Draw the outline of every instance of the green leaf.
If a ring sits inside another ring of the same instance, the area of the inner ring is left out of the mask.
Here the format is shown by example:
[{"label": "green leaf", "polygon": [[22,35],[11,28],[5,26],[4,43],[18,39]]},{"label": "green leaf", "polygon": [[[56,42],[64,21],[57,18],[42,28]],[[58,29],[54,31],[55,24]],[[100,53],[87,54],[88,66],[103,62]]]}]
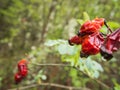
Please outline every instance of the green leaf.
[{"label": "green leaf", "polygon": [[83,19],[77,19],[77,22],[81,25],[85,23],[86,21],[90,20],[90,18],[88,14],[86,13],[88,12],[83,12]]},{"label": "green leaf", "polygon": [[114,79],[113,82],[115,85],[114,90],[120,90],[120,84],[118,84]]},{"label": "green leaf", "polygon": [[75,69],[71,69],[70,74],[71,77],[76,77],[77,75],[77,71]]},{"label": "green leaf", "polygon": [[77,21],[81,26],[84,22],[84,21],[80,19],[77,19]]},{"label": "green leaf", "polygon": [[101,32],[105,34],[107,34],[108,28],[107,30],[106,26],[103,26],[100,31]]},{"label": "green leaf", "polygon": [[83,17],[85,22],[86,21],[90,20],[90,18],[87,12],[83,12]]},{"label": "green leaf", "polygon": [[95,75],[92,77],[98,78],[99,76],[99,72],[97,71],[95,71],[93,75]]},{"label": "green leaf", "polygon": [[120,27],[120,24],[116,22],[110,21],[108,22],[107,22],[110,27],[111,28],[115,29]]},{"label": "green leaf", "polygon": [[71,46],[67,44],[60,44],[58,47],[58,52],[63,55],[64,54],[71,55],[75,54],[75,53],[77,49],[73,46]]},{"label": "green leaf", "polygon": [[103,70],[102,66],[98,63],[95,61],[91,60],[90,56],[89,58],[85,59],[87,60],[82,60],[80,57],[79,62],[79,64],[80,70],[86,73],[90,76],[94,78],[98,78],[99,76],[99,72],[102,72]]},{"label": "green leaf", "polygon": [[63,40],[59,39],[57,40],[49,40],[46,42],[45,43],[46,46],[52,46],[57,45],[63,43],[67,43],[67,40]]}]

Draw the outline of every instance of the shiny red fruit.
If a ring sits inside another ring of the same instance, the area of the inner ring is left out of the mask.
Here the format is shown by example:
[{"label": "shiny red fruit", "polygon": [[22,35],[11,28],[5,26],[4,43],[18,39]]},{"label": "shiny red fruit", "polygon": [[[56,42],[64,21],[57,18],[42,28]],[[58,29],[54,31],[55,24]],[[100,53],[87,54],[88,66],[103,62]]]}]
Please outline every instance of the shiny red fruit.
[{"label": "shiny red fruit", "polygon": [[104,19],[102,18],[97,18],[91,21],[90,20],[84,23],[81,27],[79,32],[81,36],[88,35],[90,35],[94,33],[98,33],[101,28],[104,24]]},{"label": "shiny red fruit", "polygon": [[18,69],[21,75],[24,77],[26,76],[28,72],[28,68],[27,68],[26,64],[22,64],[22,63],[18,65],[20,67]]},{"label": "shiny red fruit", "polygon": [[101,26],[105,25],[104,24],[105,19],[103,18],[96,18],[92,21],[94,21]]},{"label": "shiny red fruit", "polygon": [[25,59],[21,60],[18,62],[18,70],[22,76],[23,77],[25,77],[27,75],[28,71],[27,64],[27,60],[23,60]]},{"label": "shiny red fruit", "polygon": [[89,55],[94,55],[98,53],[99,53],[101,45],[102,43],[103,45],[104,38],[102,37],[103,36],[98,33],[96,33],[91,35],[90,35],[84,39],[84,42],[82,44],[82,48],[81,55],[82,53],[81,57],[84,57],[85,54],[85,57]]},{"label": "shiny red fruit", "polygon": [[22,76],[19,72],[14,75],[15,82],[16,84],[20,83],[22,79]]},{"label": "shiny red fruit", "polygon": [[76,35],[77,36],[75,36],[68,40],[70,45],[76,44],[77,45],[81,44],[82,42],[82,38],[80,38],[80,37]]}]

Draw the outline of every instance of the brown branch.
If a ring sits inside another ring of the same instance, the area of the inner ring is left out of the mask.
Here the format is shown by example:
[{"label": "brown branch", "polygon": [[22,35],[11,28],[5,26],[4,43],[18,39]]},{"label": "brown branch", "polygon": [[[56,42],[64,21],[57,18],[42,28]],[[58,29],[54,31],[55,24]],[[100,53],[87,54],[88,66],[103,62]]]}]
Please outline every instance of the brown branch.
[{"label": "brown branch", "polygon": [[[47,16],[44,21],[43,28],[42,26],[41,38],[40,42],[44,42],[45,35],[47,30],[47,26],[49,22],[50,18],[51,15],[55,8],[56,4],[57,3],[53,3],[57,1],[55,0],[53,0],[53,2],[50,8],[49,9],[48,15]],[[44,11],[43,14],[45,13]],[[43,9],[44,9],[44,8],[43,7]],[[45,17],[45,16],[44,15],[44,17]]]},{"label": "brown branch", "polygon": [[[75,87],[62,85],[61,84],[49,83],[42,83],[40,84],[33,84],[26,86],[23,87],[19,87],[19,90],[24,90],[35,87],[42,86],[48,86],[61,88],[71,90],[92,90],[88,88],[83,87],[85,88],[79,87]],[[13,88],[15,89],[7,89],[10,90],[17,90],[17,88]]]},{"label": "brown branch", "polygon": [[55,64],[51,63],[47,64],[43,64],[33,63],[31,63],[39,66],[62,66],[73,67],[68,64]]},{"label": "brown branch", "polygon": [[78,68],[73,66],[71,66],[68,64],[52,64],[54,63],[50,64],[40,64],[32,63],[39,66],[59,66],[72,67],[77,70],[81,72],[85,75],[91,79],[95,81],[102,86],[109,90],[114,90],[112,88],[105,84],[101,81],[97,79],[93,78],[86,73],[82,71]]},{"label": "brown branch", "polygon": [[[68,86],[58,84],[50,83],[41,83],[40,85],[38,84],[34,84],[27,86],[23,87],[19,87],[19,90],[24,90],[29,88],[36,87],[41,85],[45,86],[49,86],[62,88],[70,90],[91,90],[87,88],[76,87]],[[101,81],[97,79],[93,78],[86,73],[82,71],[78,68],[70,65],[68,64],[52,64],[54,63],[48,64],[42,64],[32,63],[32,64],[40,66],[60,66],[67,67],[71,67],[81,72],[85,75],[89,77],[90,79],[95,81],[99,84],[104,87],[108,90],[113,90],[113,89],[105,84]],[[8,89],[11,90],[17,90],[17,88],[13,89]]]},{"label": "brown branch", "polygon": [[76,67],[74,67],[75,69],[81,72],[85,75],[89,77],[90,79],[95,81],[102,86],[109,90],[114,90],[112,88],[105,84],[101,81],[97,79],[93,78],[86,73],[82,71]]},{"label": "brown branch", "polygon": [[108,90],[112,90],[114,89],[110,87],[99,80],[98,79],[94,79],[95,81],[104,87]]}]

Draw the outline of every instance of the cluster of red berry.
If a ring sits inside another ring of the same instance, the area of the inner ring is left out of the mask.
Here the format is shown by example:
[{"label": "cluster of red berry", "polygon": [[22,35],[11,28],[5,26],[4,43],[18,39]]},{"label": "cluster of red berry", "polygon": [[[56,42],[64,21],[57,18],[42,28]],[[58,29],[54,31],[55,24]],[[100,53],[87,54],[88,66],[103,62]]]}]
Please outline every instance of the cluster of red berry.
[{"label": "cluster of red berry", "polygon": [[[81,27],[78,34],[74,36],[70,39],[68,41],[70,45],[75,45],[73,44],[80,45],[81,43],[82,47],[80,52],[80,56],[83,57],[88,57],[90,55],[94,55],[99,53],[100,52],[103,57],[108,60],[112,58],[113,56],[112,57],[113,52],[117,51],[120,47],[120,29],[115,30],[117,31],[112,32],[110,28],[108,27],[107,23],[106,23],[104,18],[95,18],[95,19],[90,21],[90,20],[85,22]],[[111,33],[111,34],[106,35],[106,37],[104,37],[104,34],[100,32],[100,30],[103,25],[105,25]]]},{"label": "cluster of red berry", "polygon": [[15,74],[14,79],[15,77],[15,82],[16,84],[20,83],[22,79],[26,77],[28,73],[28,69],[27,64],[28,63],[27,60],[23,59],[18,62],[18,67],[17,65],[18,69],[18,72]]}]

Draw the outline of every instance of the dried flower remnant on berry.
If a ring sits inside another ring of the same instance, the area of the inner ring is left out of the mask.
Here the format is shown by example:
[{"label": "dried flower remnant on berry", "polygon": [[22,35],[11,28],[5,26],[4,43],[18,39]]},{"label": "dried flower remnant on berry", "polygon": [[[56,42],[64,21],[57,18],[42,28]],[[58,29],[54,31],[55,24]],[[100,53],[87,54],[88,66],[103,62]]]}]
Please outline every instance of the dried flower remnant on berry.
[{"label": "dried flower remnant on berry", "polygon": [[107,36],[106,39],[106,40],[103,45],[102,45],[100,50],[101,54],[105,59],[109,60],[113,57],[112,53],[113,55],[113,52],[115,52],[119,50],[120,48],[120,29],[118,29],[116,30],[112,33]]}]

